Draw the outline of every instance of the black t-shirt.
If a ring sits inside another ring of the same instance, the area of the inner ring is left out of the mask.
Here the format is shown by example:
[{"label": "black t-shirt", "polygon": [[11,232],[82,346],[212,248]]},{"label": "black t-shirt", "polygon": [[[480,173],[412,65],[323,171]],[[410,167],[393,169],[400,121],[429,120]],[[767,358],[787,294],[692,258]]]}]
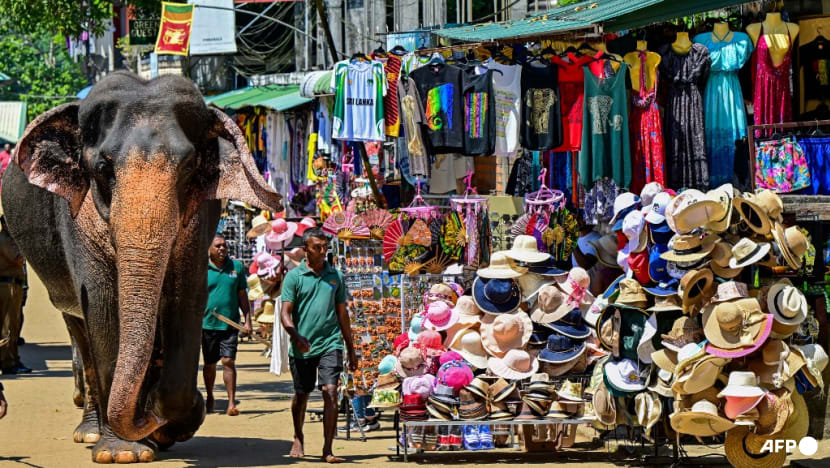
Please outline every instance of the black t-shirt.
[{"label": "black t-shirt", "polygon": [[416,83],[424,108],[424,124],[426,128],[427,142],[431,154],[437,154],[455,152],[462,152],[464,148],[464,135],[462,99],[462,72],[460,68],[442,63],[436,63],[423,66],[411,72],[410,76]]},{"label": "black t-shirt", "polygon": [[493,70],[487,70],[483,73],[477,74],[476,67],[470,66],[463,70],[463,93],[464,155],[491,155],[495,148],[495,122],[494,101],[492,79]]},{"label": "black t-shirt", "polygon": [[523,101],[522,110],[522,144],[526,149],[543,151],[555,148],[562,144],[563,136],[559,97],[558,76],[557,69],[554,64],[539,65],[531,63],[523,66],[521,80]]},{"label": "black t-shirt", "polygon": [[800,47],[800,56],[801,62],[804,72],[804,79],[805,87],[804,92],[806,99],[825,99],[830,97],[830,42],[821,38],[817,39],[805,45]]}]

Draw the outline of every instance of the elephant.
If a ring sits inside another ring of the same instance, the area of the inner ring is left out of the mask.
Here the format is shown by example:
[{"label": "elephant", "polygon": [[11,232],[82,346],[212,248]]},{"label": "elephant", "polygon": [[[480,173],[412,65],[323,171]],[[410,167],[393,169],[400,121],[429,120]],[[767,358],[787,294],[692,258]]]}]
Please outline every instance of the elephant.
[{"label": "elephant", "polygon": [[76,442],[95,442],[91,456],[96,463],[154,461],[158,450],[191,438],[205,418],[205,404],[197,385],[202,320],[207,297],[207,252],[216,232],[223,199],[234,199],[263,209],[282,211],[282,198],[261,178],[238,125],[221,110],[207,106],[195,84],[181,76],[164,76],[147,81],[133,74],[119,71],[102,78],[83,100],[57,106],[33,120],[16,147],[2,183],[2,203],[9,230],[29,264],[43,282],[55,307],[62,313],[82,366],[84,388],[73,396],[84,403],[84,416],[74,435]]}]

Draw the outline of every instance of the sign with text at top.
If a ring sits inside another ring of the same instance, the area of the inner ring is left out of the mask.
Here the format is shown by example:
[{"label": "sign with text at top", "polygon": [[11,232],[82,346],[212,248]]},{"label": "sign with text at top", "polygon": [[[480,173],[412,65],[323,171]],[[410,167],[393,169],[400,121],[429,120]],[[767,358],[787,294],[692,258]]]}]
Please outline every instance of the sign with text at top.
[{"label": "sign with text at top", "polygon": [[129,36],[130,45],[153,45],[158,35],[160,16],[159,12],[148,13],[143,12],[135,18],[128,20]]},{"label": "sign with text at top", "polygon": [[161,22],[155,46],[155,53],[160,55],[164,54],[173,55],[188,55],[193,17],[194,6],[163,2],[162,7]]},{"label": "sign with text at top", "polygon": [[190,44],[190,55],[207,55],[231,53],[237,53],[235,37],[235,13],[233,9],[233,0],[188,0],[188,3],[195,6]]}]

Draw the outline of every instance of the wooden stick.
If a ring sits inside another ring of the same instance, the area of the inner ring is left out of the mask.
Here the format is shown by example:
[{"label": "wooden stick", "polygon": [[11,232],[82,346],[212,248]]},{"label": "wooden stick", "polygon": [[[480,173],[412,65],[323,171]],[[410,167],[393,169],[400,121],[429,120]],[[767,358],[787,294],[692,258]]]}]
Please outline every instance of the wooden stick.
[{"label": "wooden stick", "polygon": [[[218,314],[214,311],[210,311],[212,315],[219,320],[238,330],[247,332],[247,329],[235,322],[223,316]],[[264,338],[260,337],[252,332],[249,336],[262,343],[269,347],[272,347],[272,343]]]}]

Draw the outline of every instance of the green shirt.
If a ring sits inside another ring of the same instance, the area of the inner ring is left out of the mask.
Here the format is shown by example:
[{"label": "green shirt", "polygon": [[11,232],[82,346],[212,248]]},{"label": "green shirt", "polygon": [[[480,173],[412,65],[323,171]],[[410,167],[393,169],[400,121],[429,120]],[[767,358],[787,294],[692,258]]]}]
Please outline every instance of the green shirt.
[{"label": "green shirt", "polygon": [[304,358],[320,356],[332,350],[343,349],[341,331],[335,308],[336,305],[344,304],[346,299],[345,284],[341,273],[333,268],[326,262],[320,275],[307,267],[305,259],[301,264],[289,272],[284,279],[281,295],[282,302],[293,303],[292,319],[298,333],[310,342],[310,351],[302,355],[295,347],[293,343],[289,352],[290,356]]},{"label": "green shirt", "polygon": [[208,330],[227,330],[229,326],[213,316],[211,310],[235,322],[239,322],[240,318],[239,307],[239,291],[247,290],[246,272],[241,262],[228,258],[221,269],[209,261],[207,278],[208,284],[208,298],[202,328]]}]

